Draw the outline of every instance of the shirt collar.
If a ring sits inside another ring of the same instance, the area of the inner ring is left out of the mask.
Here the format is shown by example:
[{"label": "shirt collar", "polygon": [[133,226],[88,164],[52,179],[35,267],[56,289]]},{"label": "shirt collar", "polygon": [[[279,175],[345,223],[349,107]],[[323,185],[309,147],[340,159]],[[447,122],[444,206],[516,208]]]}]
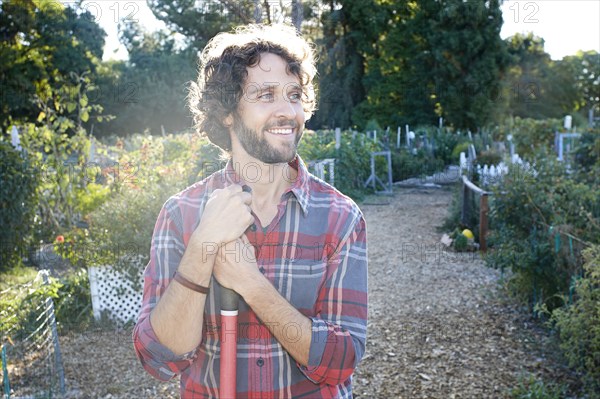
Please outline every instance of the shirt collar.
[{"label": "shirt collar", "polygon": [[[292,186],[282,195],[286,195],[290,192],[295,196],[305,216],[307,215],[310,195],[309,184],[309,173],[305,163],[299,155],[297,154],[295,158],[287,164],[297,170],[297,178],[292,182]],[[230,158],[223,170],[223,176],[227,185],[236,184],[242,185],[246,183],[243,180],[234,170],[232,158]]]}]

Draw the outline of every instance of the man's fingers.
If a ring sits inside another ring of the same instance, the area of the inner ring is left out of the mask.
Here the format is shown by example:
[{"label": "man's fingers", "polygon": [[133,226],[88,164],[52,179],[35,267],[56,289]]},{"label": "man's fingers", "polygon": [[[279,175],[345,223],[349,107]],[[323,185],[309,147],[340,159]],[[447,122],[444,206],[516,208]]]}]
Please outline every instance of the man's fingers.
[{"label": "man's fingers", "polygon": [[240,196],[245,204],[250,205],[252,201],[252,197],[250,193],[246,192],[242,192],[240,195]]}]

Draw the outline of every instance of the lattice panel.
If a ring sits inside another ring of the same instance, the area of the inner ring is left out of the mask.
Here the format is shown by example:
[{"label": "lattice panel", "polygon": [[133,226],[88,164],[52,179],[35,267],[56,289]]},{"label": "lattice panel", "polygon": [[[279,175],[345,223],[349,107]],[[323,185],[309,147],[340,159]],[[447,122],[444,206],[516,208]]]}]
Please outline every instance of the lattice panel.
[{"label": "lattice panel", "polygon": [[94,316],[96,320],[100,320],[102,313],[106,313],[108,317],[114,321],[125,324],[130,321],[136,321],[142,300],[143,274],[143,267],[136,267],[132,274],[140,279],[137,287],[131,281],[130,274],[116,270],[111,266],[104,266],[102,267],[90,267],[88,272],[90,283],[93,311]]}]

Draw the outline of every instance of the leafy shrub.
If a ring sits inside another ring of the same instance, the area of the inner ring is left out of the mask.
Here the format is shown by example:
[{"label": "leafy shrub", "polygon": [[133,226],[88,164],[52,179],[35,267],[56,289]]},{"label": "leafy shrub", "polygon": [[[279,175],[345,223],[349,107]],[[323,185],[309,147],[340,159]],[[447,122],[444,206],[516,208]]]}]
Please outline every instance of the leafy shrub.
[{"label": "leafy shrub", "polygon": [[32,225],[35,214],[34,210],[37,199],[36,190],[38,183],[39,175],[34,168],[30,159],[24,152],[18,152],[8,143],[0,141],[0,227],[0,271],[16,266],[21,262],[22,254],[27,253],[31,238]]},{"label": "leafy shrub", "polygon": [[461,152],[455,153],[456,148],[460,145],[468,147],[469,143],[468,136],[460,133],[461,132],[455,133],[445,129],[435,129],[434,131],[429,133],[435,144],[434,152],[435,158],[441,161],[443,166],[454,164],[458,164],[460,153]]},{"label": "leafy shrub", "polygon": [[493,151],[489,150],[491,151],[484,151],[478,154],[475,163],[482,166],[487,165],[495,165],[499,164],[502,160],[502,155],[497,152]]},{"label": "leafy shrub", "polygon": [[[342,192],[356,200],[362,199],[366,191],[364,185],[370,174],[370,155],[372,151],[378,150],[376,144],[366,138],[364,134],[348,132],[342,132],[341,141],[339,150],[335,150],[335,137],[333,132],[323,131],[315,132],[307,131],[299,145],[298,151],[303,160],[307,161],[331,158],[336,158],[335,171],[335,187]],[[379,173],[384,174],[380,168]]]},{"label": "leafy shrub", "polygon": [[92,309],[89,282],[86,270],[82,269],[68,274],[60,278],[50,277],[46,285],[40,277],[23,284],[12,284],[0,294],[0,316],[3,322],[0,328],[0,336],[5,337],[10,337],[17,340],[22,340],[37,329],[41,324],[43,318],[39,316],[45,311],[46,298],[52,298],[54,302],[55,316],[59,329],[70,328],[85,328],[92,320]]},{"label": "leafy shrub", "polygon": [[575,149],[574,166],[578,172],[578,178],[591,184],[600,184],[600,129],[596,129],[596,131],[592,131],[582,134]]},{"label": "leafy shrub", "polygon": [[551,316],[559,333],[560,345],[571,367],[573,367],[584,376],[583,380],[588,390],[600,395],[600,264],[600,245],[594,245],[583,252],[585,260],[583,277],[577,280],[575,287],[575,301],[572,305],[555,310]]},{"label": "leafy shrub", "polygon": [[416,155],[410,154],[406,148],[401,148],[396,150],[392,151],[392,171],[393,181],[400,181],[415,177],[422,177],[431,175],[443,168],[443,161],[433,158],[427,156],[424,151],[419,150]]},{"label": "leafy shrub", "polygon": [[555,132],[562,130],[562,119],[545,119],[539,120],[535,119],[515,117],[509,129],[513,135],[513,141],[516,147],[516,152],[522,157],[532,156],[541,149],[548,148],[552,148],[554,144]]},{"label": "leafy shrub", "polygon": [[453,161],[458,163],[460,159],[460,153],[464,152],[466,156],[468,153],[468,149],[471,144],[470,142],[461,142],[456,145],[452,151],[451,156],[451,157]]},{"label": "leafy shrub", "polygon": [[510,390],[510,394],[511,398],[516,399],[564,399],[567,388],[563,385],[552,383],[545,383],[544,381],[536,379],[534,375],[531,375],[527,378],[521,378],[517,386]]},{"label": "leafy shrub", "polygon": [[589,242],[598,242],[600,238],[600,199],[597,194],[599,188],[574,181],[563,165],[544,153],[539,153],[534,164],[534,172],[512,164],[503,180],[503,184],[495,189],[490,213],[490,224],[493,228],[489,242],[492,249],[486,258],[487,263],[491,266],[502,269],[508,268],[515,272],[514,289],[531,304],[545,304],[551,310],[562,305],[559,294],[564,294],[568,289],[571,277],[579,273],[580,264],[577,259],[580,245],[576,240],[568,244],[564,234],[569,234],[581,240]]}]

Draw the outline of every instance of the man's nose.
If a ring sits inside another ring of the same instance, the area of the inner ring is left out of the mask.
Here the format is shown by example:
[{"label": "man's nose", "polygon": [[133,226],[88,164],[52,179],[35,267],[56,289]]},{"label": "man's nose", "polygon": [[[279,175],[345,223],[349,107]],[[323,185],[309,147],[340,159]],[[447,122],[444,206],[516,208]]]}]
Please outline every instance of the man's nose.
[{"label": "man's nose", "polygon": [[283,117],[287,118],[292,119],[296,117],[297,113],[294,107],[294,104],[284,95],[279,97],[277,101],[276,99],[277,104],[276,105],[275,116],[283,118]]}]

